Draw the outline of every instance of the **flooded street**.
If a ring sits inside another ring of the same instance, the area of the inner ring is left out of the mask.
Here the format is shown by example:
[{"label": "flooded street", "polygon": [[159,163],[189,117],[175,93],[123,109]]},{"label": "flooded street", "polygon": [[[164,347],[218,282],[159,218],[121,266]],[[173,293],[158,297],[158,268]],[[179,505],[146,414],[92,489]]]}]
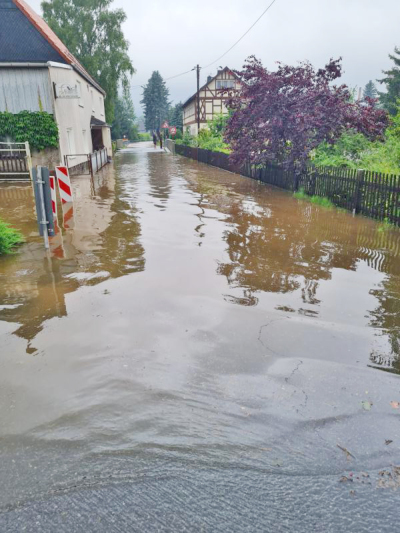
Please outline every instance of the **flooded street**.
[{"label": "flooded street", "polygon": [[400,318],[400,233],[367,219],[294,199],[288,192],[140,144],[118,153],[114,162],[94,177],[73,177],[74,215],[52,242],[51,257],[47,257],[38,234],[30,185],[0,185],[0,216],[20,229],[28,239],[16,255],[0,258],[0,476],[0,532],[228,531],[233,532],[297,531],[394,531],[399,517],[400,471]]}]

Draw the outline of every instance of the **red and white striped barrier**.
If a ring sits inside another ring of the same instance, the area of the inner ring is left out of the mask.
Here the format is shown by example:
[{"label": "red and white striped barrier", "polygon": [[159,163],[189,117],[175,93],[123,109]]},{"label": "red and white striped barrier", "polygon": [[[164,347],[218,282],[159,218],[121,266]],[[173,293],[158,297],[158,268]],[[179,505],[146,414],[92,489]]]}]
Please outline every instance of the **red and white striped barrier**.
[{"label": "red and white striped barrier", "polygon": [[68,205],[63,205],[63,221],[64,229],[73,229],[74,227],[74,213],[73,206],[71,203]]},{"label": "red and white striped barrier", "polygon": [[56,172],[56,175],[58,182],[61,200],[63,204],[68,203],[72,203],[73,199],[72,198],[72,192],[70,180],[68,170],[68,168],[64,166],[59,166],[55,168]]},{"label": "red and white striped barrier", "polygon": [[50,182],[51,196],[51,200],[53,216],[54,220],[57,221],[57,206],[56,185],[56,179],[54,176],[50,176]]}]

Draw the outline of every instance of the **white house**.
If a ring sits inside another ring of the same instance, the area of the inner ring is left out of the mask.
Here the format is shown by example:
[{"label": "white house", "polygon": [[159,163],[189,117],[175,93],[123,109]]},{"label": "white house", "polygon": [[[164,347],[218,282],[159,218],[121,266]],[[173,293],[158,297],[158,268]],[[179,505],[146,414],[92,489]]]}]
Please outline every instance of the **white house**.
[{"label": "white house", "polygon": [[51,157],[59,159],[49,163],[64,164],[67,160],[69,168],[87,162],[87,155],[98,149],[106,147],[110,156],[112,151],[110,128],[105,121],[104,100],[106,96],[105,92],[72,54],[44,21],[22,0],[0,0],[0,112],[17,113],[24,110],[33,111],[45,111],[53,115],[59,130],[59,149],[57,155]]},{"label": "white house", "polygon": [[[225,104],[229,94],[224,89],[236,90],[240,88],[240,83],[236,75],[227,67],[218,71],[215,77],[209,76],[206,83],[199,89],[200,129],[207,127],[208,121],[212,120],[216,114],[228,114]],[[197,92],[183,104],[183,127],[184,131],[188,130],[193,135],[197,135],[198,131]]]}]

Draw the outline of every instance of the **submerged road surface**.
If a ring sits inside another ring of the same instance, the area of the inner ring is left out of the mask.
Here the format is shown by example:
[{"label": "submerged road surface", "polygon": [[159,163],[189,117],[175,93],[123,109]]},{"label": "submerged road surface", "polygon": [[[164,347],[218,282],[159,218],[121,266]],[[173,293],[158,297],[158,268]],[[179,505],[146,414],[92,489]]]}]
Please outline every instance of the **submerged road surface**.
[{"label": "submerged road surface", "polygon": [[0,216],[19,227],[28,239],[16,255],[0,259],[0,532],[8,532],[310,532],[394,532],[400,527],[400,231],[388,229],[373,221],[292,198],[289,193],[140,144],[117,154],[114,163],[93,179],[87,176],[73,178],[74,215],[53,241],[50,259],[46,257],[37,230],[30,186],[0,186]]}]

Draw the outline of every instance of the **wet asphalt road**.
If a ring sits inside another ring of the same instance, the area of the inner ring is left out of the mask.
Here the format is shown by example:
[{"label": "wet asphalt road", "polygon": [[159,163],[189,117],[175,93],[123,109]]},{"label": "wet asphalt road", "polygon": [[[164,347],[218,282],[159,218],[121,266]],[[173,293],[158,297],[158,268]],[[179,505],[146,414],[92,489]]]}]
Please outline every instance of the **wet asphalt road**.
[{"label": "wet asphalt road", "polygon": [[0,186],[0,216],[20,227],[28,239],[17,255],[0,259],[0,478],[0,531],[15,532],[140,532],[235,532],[250,531],[390,532],[398,530],[400,485],[400,361],[400,231],[381,228],[376,222],[294,199],[286,192],[140,144],[118,154],[114,163],[92,180],[87,176],[73,178],[74,216],[53,240],[51,257],[46,257],[36,231],[30,187]]}]

